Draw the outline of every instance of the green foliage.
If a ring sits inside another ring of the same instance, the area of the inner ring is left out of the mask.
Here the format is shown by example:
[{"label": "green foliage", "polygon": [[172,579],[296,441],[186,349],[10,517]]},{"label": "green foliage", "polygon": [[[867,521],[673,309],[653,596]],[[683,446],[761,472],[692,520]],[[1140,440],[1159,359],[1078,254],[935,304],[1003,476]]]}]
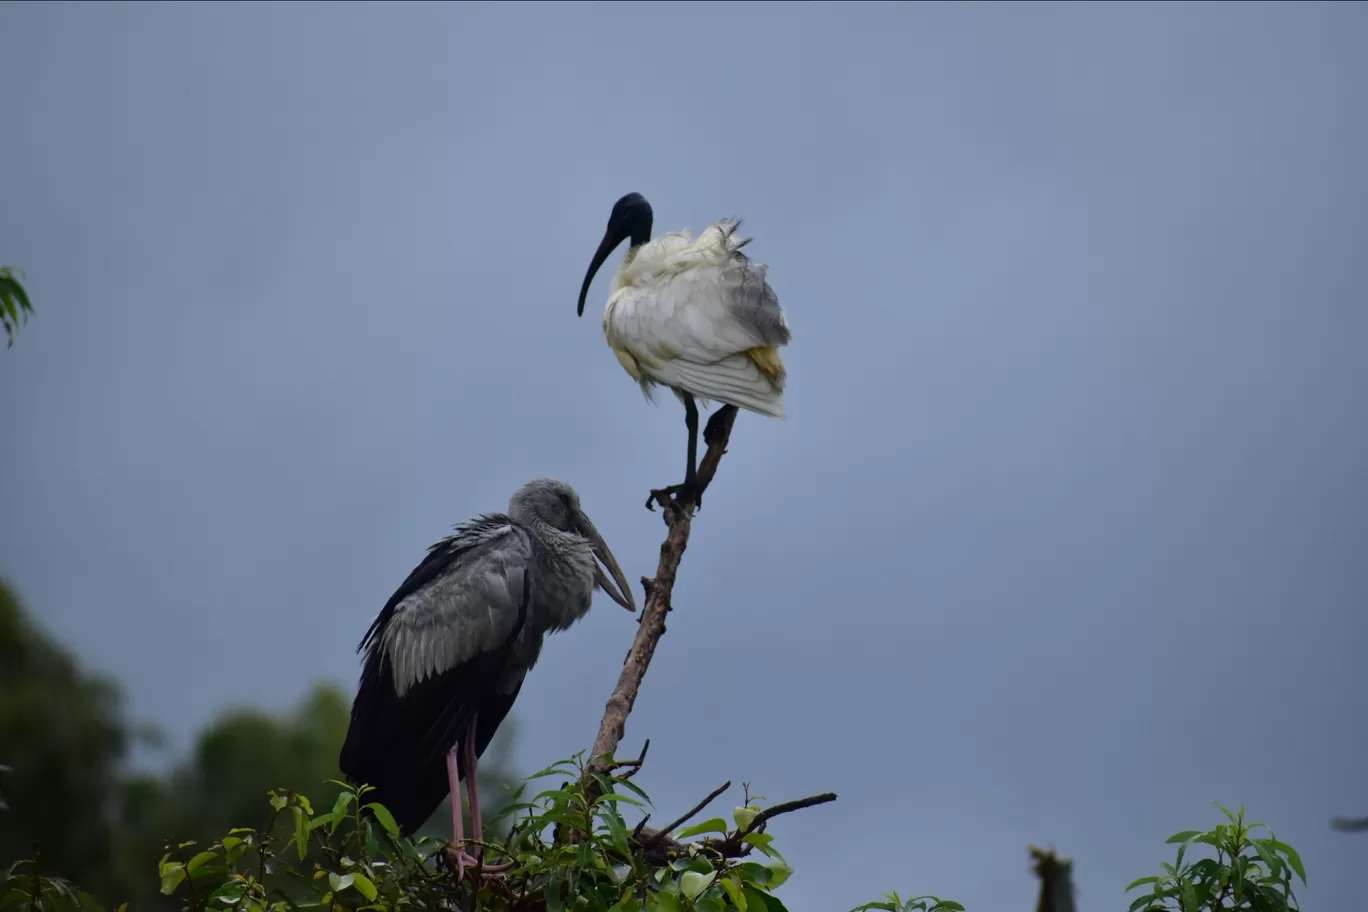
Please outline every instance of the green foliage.
[{"label": "green foliage", "polygon": [[[596,775],[592,797],[582,784],[583,765],[578,757],[536,773],[528,782],[557,777],[563,781],[524,801],[525,783],[503,814],[511,824],[504,842],[486,842],[483,865],[510,864],[499,876],[455,878],[441,841],[423,837],[413,841],[401,838],[387,810],[365,799],[369,790],[333,782],[338,797],[324,810],[296,791],[274,790],[269,793],[269,821],[262,829],[234,828],[209,845],[190,840],[167,845],[156,867],[158,889],[185,912],[276,912],[319,907],[335,910],[463,909],[598,912],[787,912],[774,892],[792,873],[756,816],[758,806],[738,807],[733,828],[720,820],[716,836],[688,843],[628,826],[623,808],[643,812],[651,804],[646,794],[624,776]],[[102,906],[65,880],[43,876],[37,860],[15,864],[0,887],[0,912],[102,912]],[[578,841],[556,840],[557,827],[577,832]],[[765,860],[751,859],[753,849]]]},{"label": "green foliage", "polygon": [[958,903],[928,895],[903,900],[897,892],[886,894],[884,900],[868,903],[855,908],[850,912],[867,912],[867,910],[882,910],[882,912],[964,912],[964,907]]},{"label": "green foliage", "polygon": [[[330,912],[446,909],[506,912],[787,912],[775,891],[793,874],[767,831],[764,813],[750,798],[727,819],[715,817],[671,835],[645,829],[651,799],[624,774],[593,775],[593,792],[584,787],[584,766],[579,755],[531,776],[500,815],[510,823],[504,840],[486,842],[480,868],[457,879],[442,839],[402,839],[389,812],[365,798],[370,789],[331,782],[336,797],[330,805],[317,807],[303,794],[284,789],[269,792],[269,821],[263,829],[235,828],[206,846],[192,840],[166,845],[150,881],[183,912],[284,912],[324,907]],[[1176,863],[1163,865],[1164,876],[1140,878],[1127,891],[1149,885],[1151,892],[1131,904],[1131,912],[1246,910],[1253,912],[1290,912],[1298,907],[1290,886],[1293,875],[1305,883],[1305,872],[1297,852],[1271,835],[1256,838],[1253,831],[1266,828],[1222,809],[1228,820],[1208,832],[1184,831],[1167,840],[1180,845]],[[34,860],[14,865],[0,884],[0,912],[104,912],[103,907],[68,881],[44,876]],[[965,912],[962,904],[928,895],[904,899],[894,892],[850,912]],[[1185,862],[1186,851],[1195,844],[1210,848],[1214,857]],[[527,799],[532,782],[560,780]]]},{"label": "green foliage", "polygon": [[[315,790],[314,798],[329,805],[337,798],[337,787],[316,791],[318,784],[342,777],[336,765],[350,715],[348,695],[334,686],[319,683],[288,713],[239,708],[218,717],[199,734],[189,755],[164,775],[127,775],[121,768],[128,744],[141,734],[123,719],[119,689],[110,681],[82,672],[75,659],[34,625],[11,590],[0,581],[0,762],[9,768],[0,772],[0,842],[0,871],[16,859],[39,855],[44,873],[71,879],[108,901],[129,903],[140,912],[168,910],[171,902],[145,874],[165,852],[169,840],[209,844],[235,825],[264,825],[269,812],[260,799],[270,789]],[[487,832],[498,832],[494,818],[515,780],[507,770],[509,742],[514,729],[509,718],[479,768],[479,783],[485,802]],[[432,832],[445,832],[451,816],[446,801],[429,822]]]},{"label": "green foliage", "polygon": [[8,347],[12,347],[15,334],[21,324],[26,322],[29,314],[34,312],[26,291],[21,283],[15,267],[0,267],[0,324],[3,324],[8,336]]},{"label": "green foliage", "polygon": [[[1305,885],[1306,873],[1299,855],[1292,847],[1278,840],[1263,823],[1246,823],[1243,805],[1236,815],[1216,803],[1228,821],[1207,832],[1192,830],[1175,833],[1166,842],[1179,845],[1175,862],[1161,864],[1164,874],[1139,878],[1127,887],[1127,893],[1147,886],[1150,890],[1130,904],[1130,912],[1249,910],[1253,912],[1285,912],[1299,908],[1293,890],[1293,876]],[[1187,857],[1193,845],[1204,851],[1204,856],[1193,861]],[[1261,829],[1267,836],[1254,836]]]},{"label": "green foliage", "polygon": [[31,854],[36,843],[43,847],[47,869],[74,878],[101,893],[113,887],[105,861],[114,853],[113,829],[107,812],[118,783],[118,769],[131,735],[122,720],[120,694],[111,681],[84,673],[71,656],[28,619],[11,589],[0,581],[0,751],[0,760],[9,768],[0,781],[7,809],[0,813],[0,865]]}]

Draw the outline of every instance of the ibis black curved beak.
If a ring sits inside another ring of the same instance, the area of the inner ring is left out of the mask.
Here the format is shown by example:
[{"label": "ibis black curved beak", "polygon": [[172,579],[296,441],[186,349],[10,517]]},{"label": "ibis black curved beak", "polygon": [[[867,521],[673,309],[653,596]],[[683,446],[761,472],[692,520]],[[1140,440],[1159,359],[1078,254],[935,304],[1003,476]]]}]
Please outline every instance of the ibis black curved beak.
[{"label": "ibis black curved beak", "polygon": [[[618,604],[631,612],[635,612],[635,606],[631,591],[631,587],[611,551],[590,519],[582,511],[578,511],[575,523],[580,532],[591,544],[592,549],[598,561],[595,566],[595,585],[603,590]],[[612,578],[611,580],[604,571],[605,566]]]},{"label": "ibis black curved beak", "polygon": [[577,314],[582,317],[588,291],[595,275],[609,256],[623,240],[630,239],[634,249],[648,242],[653,224],[653,211],[648,201],[639,193],[633,192],[625,195],[616,202],[609,218],[604,236],[589,266],[579,295]]},{"label": "ibis black curved beak", "polygon": [[608,257],[628,236],[626,232],[615,230],[615,226],[611,222],[587,270],[579,296],[577,314],[582,317],[585,305],[586,297],[594,277]]}]

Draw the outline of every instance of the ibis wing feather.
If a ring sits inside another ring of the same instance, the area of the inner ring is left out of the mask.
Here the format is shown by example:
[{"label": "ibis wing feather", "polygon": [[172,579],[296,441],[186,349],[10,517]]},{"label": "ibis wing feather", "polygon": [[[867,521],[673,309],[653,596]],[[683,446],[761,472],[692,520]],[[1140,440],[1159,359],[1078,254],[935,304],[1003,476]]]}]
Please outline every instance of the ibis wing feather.
[{"label": "ibis wing feather", "polygon": [[778,348],[789,343],[791,335],[784,312],[766,277],[767,267],[749,260],[740,250],[749,240],[736,237],[737,220],[724,220],[713,224],[696,239],[683,232],[663,236],[639,248],[621,269],[604,315],[604,329],[610,345],[625,365],[635,366],[643,383],[658,382],[704,399],[714,399],[775,417],[784,417],[782,396],[787,376]]}]

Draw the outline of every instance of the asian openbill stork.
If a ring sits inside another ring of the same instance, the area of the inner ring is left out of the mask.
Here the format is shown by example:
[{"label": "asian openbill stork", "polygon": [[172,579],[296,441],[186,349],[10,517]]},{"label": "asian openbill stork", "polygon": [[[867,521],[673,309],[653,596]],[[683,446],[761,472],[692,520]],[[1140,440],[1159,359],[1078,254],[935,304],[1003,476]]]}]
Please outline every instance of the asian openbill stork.
[{"label": "asian openbill stork", "polygon": [[651,239],[654,211],[640,193],[628,193],[615,203],[603,238],[586,272],[578,302],[578,315],[583,316],[586,297],[597,270],[624,239],[631,243],[615,275],[602,320],[607,342],[628,374],[639,382],[648,401],[656,384],[668,386],[684,404],[689,437],[685,482],[650,493],[646,507],[666,493],[701,504],[697,475],[698,401],[716,400],[726,405],[709,420],[703,439],[711,444],[715,427],[727,410],[740,408],[783,420],[785,416],[783,397],[787,374],[779,350],[791,337],[785,314],[766,277],[767,266],[751,261],[741,250],[752,239],[738,237],[739,219],[717,220],[694,239],[687,230]]},{"label": "asian openbill stork", "polygon": [[526,483],[513,494],[506,513],[481,515],[455,528],[455,533],[435,544],[385,605],[358,647],[364,654],[362,674],[339,764],[347,779],[376,787],[368,796],[389,810],[405,836],[426,821],[449,793],[452,801],[454,859],[460,876],[476,860],[465,851],[459,781],[466,781],[474,841],[484,838],[476,781],[477,762],[515,701],[526,675],[537,661],[546,633],[567,628],[588,613],[595,588],[601,588],[628,611],[636,610],[630,588],[614,556],[584,511],[574,490],[564,482],[545,478]]}]

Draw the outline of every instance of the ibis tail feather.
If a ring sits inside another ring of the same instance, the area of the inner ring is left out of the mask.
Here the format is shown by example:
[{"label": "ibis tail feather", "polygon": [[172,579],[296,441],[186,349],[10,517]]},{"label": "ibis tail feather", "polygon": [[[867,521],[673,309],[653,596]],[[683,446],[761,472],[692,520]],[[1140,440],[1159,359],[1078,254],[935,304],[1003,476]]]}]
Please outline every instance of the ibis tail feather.
[{"label": "ibis tail feather", "polygon": [[740,353],[710,364],[699,364],[681,359],[671,361],[657,373],[667,385],[687,392],[704,401],[716,401],[781,420],[786,417],[783,395],[785,376],[772,377],[766,374],[748,353]]}]

